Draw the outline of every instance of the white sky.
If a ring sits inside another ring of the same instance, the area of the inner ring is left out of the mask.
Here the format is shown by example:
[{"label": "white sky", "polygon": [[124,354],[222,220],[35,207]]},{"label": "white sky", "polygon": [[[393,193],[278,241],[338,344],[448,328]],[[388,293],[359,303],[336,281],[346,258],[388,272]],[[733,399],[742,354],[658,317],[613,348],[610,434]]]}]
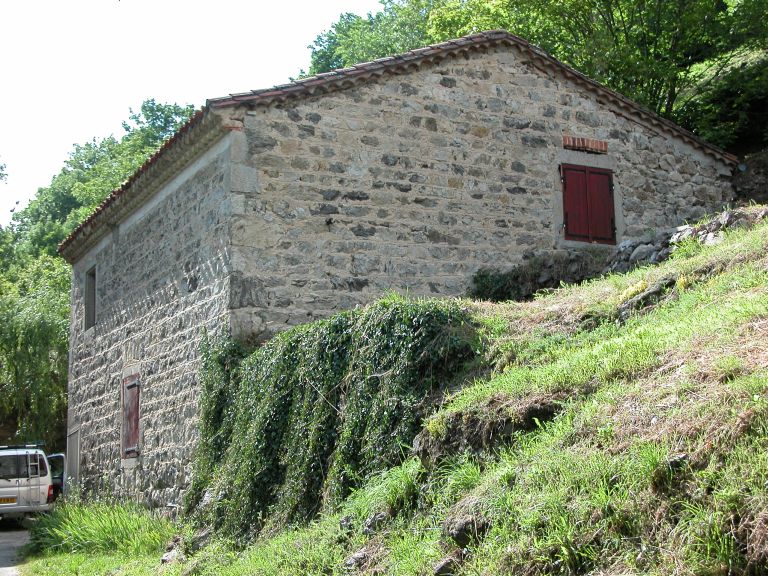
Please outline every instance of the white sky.
[{"label": "white sky", "polygon": [[6,164],[7,181],[0,184],[0,226],[9,223],[13,206],[23,207],[40,187],[48,186],[53,175],[59,172],[73,145],[112,134],[122,136],[121,122],[148,97],[163,103],[193,104],[198,108],[209,98],[281,84],[309,67],[310,51],[306,48],[345,11],[362,15],[380,10],[378,0],[216,0],[205,2],[195,0],[0,0],[0,163]]}]

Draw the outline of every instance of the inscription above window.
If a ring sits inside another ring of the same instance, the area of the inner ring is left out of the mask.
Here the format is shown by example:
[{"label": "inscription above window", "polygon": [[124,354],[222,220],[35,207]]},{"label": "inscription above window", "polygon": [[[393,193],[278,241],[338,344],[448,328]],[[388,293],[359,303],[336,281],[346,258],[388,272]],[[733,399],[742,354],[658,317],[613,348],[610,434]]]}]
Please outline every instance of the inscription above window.
[{"label": "inscription above window", "polygon": [[563,189],[564,227],[565,239],[585,242],[614,244],[616,240],[613,185],[613,179],[611,170],[574,165],[564,164],[560,167]]}]

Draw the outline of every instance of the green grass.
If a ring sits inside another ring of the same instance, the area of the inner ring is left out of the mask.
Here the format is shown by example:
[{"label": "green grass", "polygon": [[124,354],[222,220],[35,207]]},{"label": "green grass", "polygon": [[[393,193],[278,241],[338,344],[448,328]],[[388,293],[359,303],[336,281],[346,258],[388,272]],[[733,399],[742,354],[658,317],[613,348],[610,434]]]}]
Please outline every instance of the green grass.
[{"label": "green grass", "polygon": [[125,554],[144,554],[160,550],[172,537],[176,529],[170,521],[161,518],[134,504],[105,501],[89,502],[76,501],[58,504],[48,513],[39,517],[30,532],[30,548],[36,552],[48,551],[75,552],[115,552]]},{"label": "green grass", "polygon": [[178,564],[160,567],[158,555],[123,555],[112,553],[55,553],[29,559],[20,568],[22,576],[103,576],[107,574],[111,576],[178,576],[184,568]]},{"label": "green grass", "polygon": [[[23,575],[76,575],[81,576],[111,574],[128,574],[140,576],[158,574],[159,559],[166,545],[179,530],[170,521],[161,518],[136,504],[118,502],[111,499],[89,502],[74,498],[69,502],[58,503],[51,512],[38,517],[30,530],[30,542],[26,548],[28,558],[22,569]],[[180,566],[162,568],[161,574],[179,574]]]},{"label": "green grass", "polygon": [[[439,559],[458,551],[444,527],[466,517],[484,521],[488,531],[471,541],[456,576],[622,574],[667,575],[768,574],[768,225],[751,230],[733,232],[718,246],[686,245],[667,263],[562,289],[531,302],[496,304],[464,302],[487,341],[484,373],[441,399],[424,428],[434,435],[448,434],[447,417],[482,413],[490,398],[509,400],[510,409],[529,396],[560,398],[560,412],[532,429],[513,431],[482,453],[446,453],[427,468],[402,445],[400,463],[373,474],[335,506],[329,506],[312,521],[272,527],[244,549],[219,539],[184,564],[196,574],[247,574],[263,576],[289,574],[338,575],[356,573],[343,565],[356,554],[359,574],[430,575]],[[617,308],[665,276],[674,278],[660,300],[618,322]],[[145,564],[121,565],[121,552],[111,557],[94,556],[91,564],[115,560],[121,574],[144,574]],[[382,513],[377,529],[366,533],[367,520]],[[26,574],[47,573],[31,565]],[[85,560],[82,573],[96,573]]]}]

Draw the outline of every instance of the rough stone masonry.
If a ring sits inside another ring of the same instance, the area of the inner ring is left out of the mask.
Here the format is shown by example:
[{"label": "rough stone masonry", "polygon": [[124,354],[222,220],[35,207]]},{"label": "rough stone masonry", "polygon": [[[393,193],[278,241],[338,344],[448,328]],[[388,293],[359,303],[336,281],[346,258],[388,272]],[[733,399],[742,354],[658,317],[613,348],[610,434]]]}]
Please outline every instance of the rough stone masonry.
[{"label": "rough stone masonry", "polygon": [[[508,269],[532,257],[561,257],[575,251],[595,254],[598,270],[618,243],[696,219],[729,201],[732,158],[575,72],[520,39],[503,32],[489,32],[280,87],[213,100],[63,243],[59,251],[73,264],[68,441],[70,471],[89,487],[105,486],[153,505],[178,502],[190,479],[192,454],[196,444],[199,347],[203,334],[227,333],[255,342],[280,330],[368,302],[392,289],[415,296],[456,296],[464,294],[478,268]],[[564,239],[562,166],[584,166],[611,172],[615,243],[594,244]],[[138,426],[138,446],[125,447],[126,430]],[[87,327],[88,290],[92,290],[95,322]],[[137,401],[137,421],[127,405]]]}]

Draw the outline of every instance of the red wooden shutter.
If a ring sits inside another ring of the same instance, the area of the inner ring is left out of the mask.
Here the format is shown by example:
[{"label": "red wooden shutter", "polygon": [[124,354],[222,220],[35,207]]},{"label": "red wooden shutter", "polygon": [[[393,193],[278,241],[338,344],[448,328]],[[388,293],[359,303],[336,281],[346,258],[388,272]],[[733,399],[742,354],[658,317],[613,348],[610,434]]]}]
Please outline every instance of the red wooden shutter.
[{"label": "red wooden shutter", "polygon": [[602,170],[588,169],[588,195],[590,239],[596,241],[610,242],[615,240],[614,227],[614,206],[611,185],[611,172]]},{"label": "red wooden shutter", "polygon": [[563,187],[563,198],[565,239],[571,240],[606,243],[615,243],[615,229],[614,206],[612,186],[612,171],[603,169],[563,164],[561,168]]},{"label": "red wooden shutter", "polygon": [[132,375],[123,379],[124,390],[123,391],[123,434],[122,441],[123,457],[129,457],[138,455],[139,433],[139,379],[138,375]]},{"label": "red wooden shutter", "polygon": [[589,240],[589,226],[588,203],[586,170],[580,167],[562,165],[562,170],[564,201],[565,239],[582,240]]}]

